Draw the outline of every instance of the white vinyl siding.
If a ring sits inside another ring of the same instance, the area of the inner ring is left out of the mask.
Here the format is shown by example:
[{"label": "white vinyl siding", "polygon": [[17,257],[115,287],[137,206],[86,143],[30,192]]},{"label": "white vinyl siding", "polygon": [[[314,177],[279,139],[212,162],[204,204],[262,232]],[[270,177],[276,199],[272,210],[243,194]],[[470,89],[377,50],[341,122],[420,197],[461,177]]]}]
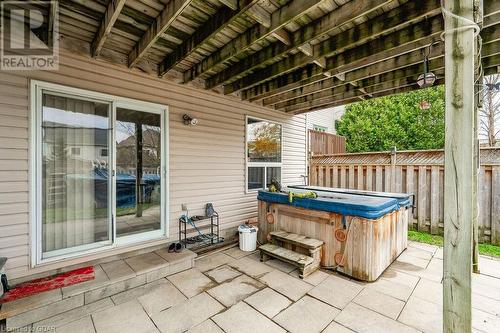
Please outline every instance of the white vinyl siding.
[{"label": "white vinyl siding", "polygon": [[[223,229],[232,228],[257,215],[256,193],[245,194],[245,115],[267,119],[283,124],[283,156],[282,183],[287,184],[301,184],[306,171],[305,115],[291,116],[230,97],[168,82],[135,70],[76,55],[61,50],[60,70],[56,72],[38,71],[0,72],[0,256],[8,256],[7,268],[10,278],[20,277],[106,256],[111,253],[103,253],[78,260],[67,261],[30,269],[29,240],[28,131],[29,99],[29,79],[35,79],[169,106],[170,153],[167,157],[170,171],[170,240],[175,240],[177,233],[177,220],[181,213],[181,203],[188,203],[191,214],[202,214],[205,203],[212,202],[220,214]],[[182,116],[187,112],[199,120],[198,126],[187,126],[182,123]]]}]

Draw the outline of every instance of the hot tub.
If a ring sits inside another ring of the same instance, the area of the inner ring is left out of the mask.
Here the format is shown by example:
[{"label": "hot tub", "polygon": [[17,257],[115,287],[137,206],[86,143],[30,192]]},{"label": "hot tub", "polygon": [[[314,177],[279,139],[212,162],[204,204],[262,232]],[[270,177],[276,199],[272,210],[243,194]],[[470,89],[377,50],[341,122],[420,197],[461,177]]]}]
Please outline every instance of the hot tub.
[{"label": "hot tub", "polygon": [[318,196],[317,198],[294,198],[290,204],[288,194],[265,191],[259,191],[258,197],[259,205],[259,242],[267,243],[269,231],[281,230],[323,240],[324,244],[322,252],[321,266],[331,268],[360,280],[367,281],[375,281],[407,246],[407,233],[409,213],[412,203],[411,194],[373,192],[305,186],[289,186],[288,189],[295,193],[314,191]]}]

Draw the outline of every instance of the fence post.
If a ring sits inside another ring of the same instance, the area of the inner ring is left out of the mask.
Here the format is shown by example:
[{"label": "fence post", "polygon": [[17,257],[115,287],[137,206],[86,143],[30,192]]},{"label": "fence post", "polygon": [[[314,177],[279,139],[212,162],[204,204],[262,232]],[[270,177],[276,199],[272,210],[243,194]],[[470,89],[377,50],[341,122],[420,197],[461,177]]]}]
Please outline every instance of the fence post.
[{"label": "fence post", "polygon": [[392,192],[396,192],[396,159],[397,149],[395,145],[391,150],[391,155],[390,153],[391,161],[391,174],[390,181],[391,179],[390,186],[390,191]]}]

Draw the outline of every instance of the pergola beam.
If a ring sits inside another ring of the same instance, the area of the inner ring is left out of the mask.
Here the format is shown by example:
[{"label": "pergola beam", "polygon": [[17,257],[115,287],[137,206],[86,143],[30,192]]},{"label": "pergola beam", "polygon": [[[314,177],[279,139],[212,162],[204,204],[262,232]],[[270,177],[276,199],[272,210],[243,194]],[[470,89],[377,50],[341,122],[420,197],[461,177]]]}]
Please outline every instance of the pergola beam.
[{"label": "pergola beam", "polygon": [[284,45],[280,43],[274,43],[255,53],[245,58],[236,64],[231,66],[207,80],[206,87],[208,89],[214,88],[223,84],[236,76],[240,76],[245,75],[273,60],[275,57],[282,56],[295,49],[323,35],[327,34],[340,27],[351,22],[360,17],[392,1],[384,0],[376,0],[370,1],[358,0],[354,0],[348,2],[332,11],[328,14],[306,25],[297,31],[291,33],[292,45]]},{"label": "pergola beam", "polygon": [[[423,71],[423,64],[419,63],[410,67],[408,67],[377,75],[354,82],[359,89],[366,89],[365,93],[370,94],[370,88],[388,82],[396,85],[402,85],[402,82],[408,82],[404,85],[410,84],[409,80],[413,80],[414,84],[417,78]],[[294,105],[301,104],[308,102],[319,102],[332,97],[332,92],[347,83],[340,81],[332,81],[336,83],[331,84],[332,80],[322,82],[328,82],[332,87],[315,91],[306,95],[288,100],[284,99],[274,105],[275,109],[282,109],[286,107],[293,107]],[[441,57],[430,62],[430,69],[434,74],[442,76],[445,74],[442,71],[444,67],[444,59]]]},{"label": "pergola beam", "polygon": [[[318,69],[316,70],[303,68],[296,71],[294,73],[285,75],[269,81],[265,83],[242,92],[242,98],[251,101],[263,100],[262,103],[265,107],[271,105],[310,94],[319,91],[333,87],[331,80],[327,79],[321,74],[322,70]],[[500,43],[496,42],[492,43],[491,40],[500,29],[500,27],[496,26],[489,30],[495,34],[482,33],[483,37],[482,56],[485,60],[483,66],[488,73],[497,71],[497,67],[500,63],[498,58],[487,58],[500,54]],[[369,72],[375,75],[374,69],[369,66],[361,69],[357,69],[349,73],[350,80],[359,80],[357,73]],[[407,66],[414,66],[413,60],[408,59]],[[395,69],[393,63],[387,65],[391,70]],[[421,59],[421,54],[416,54],[417,58]],[[435,49],[441,47],[437,45],[432,48]]]},{"label": "pergola beam", "polygon": [[[414,38],[410,38],[407,31],[399,31],[390,35],[372,41],[338,55],[328,58],[326,69],[320,68],[313,69],[313,73],[309,73],[306,80],[310,84],[315,82],[325,80],[324,72],[327,71],[334,75],[341,74],[379,62],[383,62],[385,59],[392,58],[420,49],[436,41],[439,37],[442,21],[437,21],[430,27],[423,29],[409,30],[414,33]],[[263,77],[269,77],[274,78],[278,75],[273,75],[277,68],[270,66],[267,70],[260,72],[261,76],[254,76],[256,73],[250,77],[241,79],[232,84],[225,93],[232,91],[251,88],[256,85],[264,81]],[[304,81],[292,78],[288,88],[282,88],[281,92],[297,88],[303,85]],[[433,49],[437,49],[440,47],[438,43]],[[245,99],[248,95],[243,94]],[[346,81],[354,81],[352,80],[346,79]],[[293,62],[293,58],[289,61]]]},{"label": "pergola beam", "polygon": [[[469,28],[463,29],[464,25],[469,24],[449,16],[445,15],[445,27],[447,32],[445,36],[446,91],[445,106],[445,125],[446,129],[445,140],[444,205],[444,268],[443,291],[443,333],[470,333],[472,329],[471,279],[472,271],[472,243],[473,239],[472,224],[475,207],[477,203],[477,191],[472,190],[477,186],[475,175],[477,168],[475,164],[475,132],[473,123],[477,122],[474,93],[475,72],[474,68],[476,47],[473,29]],[[474,0],[444,0],[444,9],[469,20],[474,20]]]},{"label": "pergola beam", "polygon": [[212,38],[216,36],[219,32],[238,19],[246,12],[255,5],[260,0],[240,0],[237,11],[225,6],[219,9],[214,15],[210,17],[208,21],[199,28],[186,40],[171,53],[166,56],[159,65],[159,76],[162,76],[172,69],[184,59],[200,48],[205,43]]},{"label": "pergola beam", "polygon": [[154,44],[157,40],[172,24],[182,13],[185,9],[194,0],[170,0],[165,6],[165,7],[136,44],[133,49],[129,54],[128,59],[128,66],[131,67],[135,66]]},{"label": "pergola beam", "polygon": [[126,0],[110,0],[108,4],[105,12],[98,29],[95,37],[91,45],[91,52],[93,57],[97,57],[99,55],[102,48],[107,38],[111,32],[111,30],[119,16],[122,9],[125,4]]},{"label": "pergola beam", "polygon": [[275,33],[279,34],[287,33],[283,29],[285,25],[303,15],[309,10],[313,9],[320,4],[323,0],[294,0],[271,14],[271,26],[267,28],[261,24],[257,24],[252,27],[200,62],[191,69],[184,72],[184,82],[188,82],[210,71],[215,67],[234,57],[237,57],[250,50],[251,46],[259,43],[269,36]]},{"label": "pergola beam", "polygon": [[[406,86],[377,91],[373,91],[372,96],[367,96],[362,92],[355,90],[341,95],[334,101],[309,108],[302,109],[288,112],[290,114],[299,114],[332,107],[337,106],[345,105],[360,101],[360,96],[364,100],[402,93],[414,90],[418,87],[414,83]],[[444,79],[438,79],[435,84],[440,85],[444,83]]]},{"label": "pergola beam", "polygon": [[[338,100],[340,95],[349,91],[357,91],[365,96],[373,97],[378,93],[403,87],[407,87],[411,86],[416,87],[417,75],[410,77],[402,78],[391,81],[386,81],[371,85],[372,86],[360,86],[354,87],[349,84],[328,91],[330,94],[323,92],[315,94],[316,98],[310,98],[302,103],[298,102],[286,107],[279,109],[282,111],[295,113],[298,110],[306,110],[330,104]],[[436,75],[442,79],[444,74],[443,69],[434,72]]]},{"label": "pergola beam", "polygon": [[[224,86],[225,93],[233,93],[268,80],[303,66],[312,61],[311,56],[316,58],[332,56],[348,49],[340,55],[346,55],[351,58],[355,58],[363,50],[364,55],[369,48],[371,52],[376,52],[374,48],[377,47],[377,52],[381,52],[388,48],[409,43],[436,33],[442,31],[443,27],[442,19],[438,14],[438,8],[428,9],[419,7],[413,14],[409,13],[407,20],[403,24],[398,16],[392,16],[395,20],[391,20],[388,13],[352,28],[314,46],[310,55],[298,53],[266,67],[255,71],[250,75],[241,78]],[[237,71],[237,65],[232,67],[218,74],[212,79],[207,80],[207,84],[210,88],[215,82],[231,80],[225,76],[228,72]],[[381,37],[372,40],[371,39],[408,24],[413,19],[418,21],[430,13],[437,15],[417,25],[411,25]],[[250,66],[242,71],[246,73],[249,70],[259,66],[257,62],[262,59],[255,57],[250,57],[242,62]],[[353,49],[348,48],[367,40],[371,41]],[[408,2],[408,6],[416,4],[413,2]],[[251,63],[255,63],[254,67]]]},{"label": "pergola beam", "polygon": [[[340,85],[345,81],[345,74],[343,80],[333,79],[328,79],[311,84],[305,86],[294,90],[266,98],[262,100],[262,104],[265,106],[275,105],[276,108],[280,108],[280,106],[287,102],[292,103],[302,101],[301,98],[327,90]],[[418,63],[413,65],[399,69],[390,69],[391,71],[384,73],[375,73],[370,77],[362,79],[358,81],[361,87],[371,86],[371,84],[379,83],[385,81],[391,81],[402,78],[413,76],[418,73],[423,73],[423,63]],[[444,60],[442,57],[430,61],[430,69],[433,70],[444,67]],[[365,68],[368,72],[373,73],[370,69]],[[354,77],[354,75],[350,75],[348,77]]]}]

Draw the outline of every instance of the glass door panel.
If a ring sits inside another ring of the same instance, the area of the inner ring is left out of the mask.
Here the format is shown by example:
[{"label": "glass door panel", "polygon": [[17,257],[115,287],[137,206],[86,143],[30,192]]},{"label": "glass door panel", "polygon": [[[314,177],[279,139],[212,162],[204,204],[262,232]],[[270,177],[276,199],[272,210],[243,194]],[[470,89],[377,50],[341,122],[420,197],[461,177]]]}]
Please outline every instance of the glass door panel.
[{"label": "glass door panel", "polygon": [[115,132],[116,150],[116,189],[115,193],[116,199],[116,235],[119,237],[156,231],[161,229],[161,180],[161,114],[152,113],[117,107],[116,112]]},{"label": "glass door panel", "polygon": [[41,171],[41,240],[42,258],[65,253],[78,251],[111,243],[111,212],[110,197],[111,181],[108,176],[110,161],[107,153],[110,145],[110,104],[101,102],[70,97],[44,92],[42,96],[41,124],[42,128]]}]

